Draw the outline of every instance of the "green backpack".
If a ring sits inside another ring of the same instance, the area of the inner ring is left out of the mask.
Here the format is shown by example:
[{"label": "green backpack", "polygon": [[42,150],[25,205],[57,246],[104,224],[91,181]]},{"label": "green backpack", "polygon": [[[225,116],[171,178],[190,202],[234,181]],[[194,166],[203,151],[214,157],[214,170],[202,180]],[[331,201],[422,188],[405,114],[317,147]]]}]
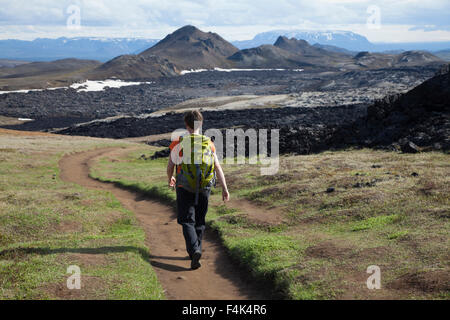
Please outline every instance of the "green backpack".
[{"label": "green backpack", "polygon": [[183,159],[180,172],[177,177],[177,185],[182,187],[196,194],[195,203],[197,206],[199,192],[215,184],[215,179],[214,154],[211,145],[211,139],[205,136],[196,134],[192,134],[181,138],[180,139],[180,146],[183,153]]}]

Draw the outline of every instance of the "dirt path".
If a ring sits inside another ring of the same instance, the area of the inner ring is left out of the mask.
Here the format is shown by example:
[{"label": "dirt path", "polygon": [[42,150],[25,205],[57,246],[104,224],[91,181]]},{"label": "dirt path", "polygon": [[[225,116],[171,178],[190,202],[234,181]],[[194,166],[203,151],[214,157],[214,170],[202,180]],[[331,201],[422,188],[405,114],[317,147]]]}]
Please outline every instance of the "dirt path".
[{"label": "dirt path", "polygon": [[146,234],[146,244],[150,248],[151,258],[150,262],[155,270],[168,299],[218,300],[239,299],[265,299],[264,291],[249,282],[248,277],[232,263],[215,235],[207,231],[204,240],[204,253],[202,259],[202,267],[195,271],[190,270],[190,261],[187,256],[183,235],[172,208],[146,198],[142,195],[118,188],[112,184],[100,182],[89,177],[90,164],[98,157],[126,152],[130,149],[114,148],[104,148],[68,155],[62,158],[59,164],[61,171],[60,177],[63,181],[76,183],[89,188],[101,190],[107,190],[113,193],[125,208],[134,212]]}]

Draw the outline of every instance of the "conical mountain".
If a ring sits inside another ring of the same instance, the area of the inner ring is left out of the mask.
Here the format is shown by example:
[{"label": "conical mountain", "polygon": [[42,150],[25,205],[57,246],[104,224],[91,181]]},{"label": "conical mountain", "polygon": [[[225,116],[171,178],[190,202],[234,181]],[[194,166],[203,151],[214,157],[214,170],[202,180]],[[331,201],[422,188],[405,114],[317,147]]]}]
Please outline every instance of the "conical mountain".
[{"label": "conical mountain", "polygon": [[155,55],[162,58],[167,59],[176,65],[178,69],[212,68],[217,67],[225,67],[231,64],[225,59],[239,50],[216,33],[208,32],[204,32],[193,26],[189,25],[181,28],[170,34],[154,46],[141,53],[140,56],[146,56]]}]

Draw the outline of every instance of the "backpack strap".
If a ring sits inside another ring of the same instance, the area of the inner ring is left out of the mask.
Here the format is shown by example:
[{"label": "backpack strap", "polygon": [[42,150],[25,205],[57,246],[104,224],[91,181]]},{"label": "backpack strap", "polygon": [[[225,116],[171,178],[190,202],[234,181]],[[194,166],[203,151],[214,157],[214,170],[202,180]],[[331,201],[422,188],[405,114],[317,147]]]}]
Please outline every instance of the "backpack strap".
[{"label": "backpack strap", "polygon": [[196,179],[197,179],[196,185],[195,200],[195,206],[197,206],[198,205],[199,193],[200,186],[202,174],[200,167],[200,165],[196,165],[197,171],[196,169],[197,175]]}]

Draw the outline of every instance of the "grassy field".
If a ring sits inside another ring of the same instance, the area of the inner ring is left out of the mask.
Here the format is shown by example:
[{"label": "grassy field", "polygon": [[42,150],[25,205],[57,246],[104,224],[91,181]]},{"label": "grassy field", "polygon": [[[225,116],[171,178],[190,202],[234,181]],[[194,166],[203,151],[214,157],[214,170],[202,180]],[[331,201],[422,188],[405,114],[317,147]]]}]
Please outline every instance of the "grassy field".
[{"label": "grassy field", "polygon": [[[283,156],[280,171],[276,176],[260,176],[258,166],[242,165],[224,165],[232,197],[242,200],[223,205],[220,201],[220,192],[214,192],[208,222],[218,233],[231,255],[261,281],[268,281],[288,299],[448,299],[450,282],[449,255],[450,169],[449,156],[441,153],[426,153],[411,155],[369,150],[349,150],[305,156]],[[114,160],[105,157],[90,171],[93,177],[106,181],[113,181],[125,187],[142,191],[173,206],[175,195],[166,186],[165,168],[167,159],[143,160],[140,155],[150,156],[157,149],[143,145],[141,149]],[[370,276],[366,269],[373,264],[381,269],[381,290],[367,290],[366,280]],[[248,202],[252,207],[252,215],[246,209]]]},{"label": "grassy field", "polygon": [[[450,166],[448,154],[426,153],[411,155],[369,150],[349,150],[305,156],[282,156],[279,175],[261,177],[258,165],[224,165],[233,201],[225,205],[221,204],[219,188],[213,193],[208,220],[209,225],[217,231],[229,253],[258,280],[268,282],[287,299],[449,299],[450,280],[449,259]],[[150,156],[158,148],[111,140],[36,134],[19,134],[0,129],[0,299],[164,299],[163,291],[149,262],[149,250],[144,243],[145,236],[132,213],[122,208],[119,202],[108,192],[89,190],[79,186],[62,182],[59,178],[58,162],[64,153],[108,146],[134,146],[134,150],[114,159],[104,157],[92,168],[91,175],[101,180],[115,182],[127,188],[142,191],[170,205],[174,205],[175,194],[166,187],[165,167],[167,159],[145,160],[140,155]],[[80,266],[82,274],[82,290],[66,289],[67,268],[72,265]],[[381,290],[367,290],[367,266],[378,265],[381,271]]]},{"label": "grassy field", "polygon": [[[86,138],[77,138],[40,134],[19,134],[0,129],[0,299],[164,299],[163,291],[149,262],[149,251],[144,242],[145,234],[139,226],[133,214],[123,209],[120,203],[108,192],[94,191],[75,185],[62,182],[59,178],[58,162],[64,153],[84,150],[100,147],[125,145],[125,142]],[[81,290],[68,290],[66,284],[67,279],[71,274],[67,273],[67,268],[72,265],[78,265],[81,270]]]}]

